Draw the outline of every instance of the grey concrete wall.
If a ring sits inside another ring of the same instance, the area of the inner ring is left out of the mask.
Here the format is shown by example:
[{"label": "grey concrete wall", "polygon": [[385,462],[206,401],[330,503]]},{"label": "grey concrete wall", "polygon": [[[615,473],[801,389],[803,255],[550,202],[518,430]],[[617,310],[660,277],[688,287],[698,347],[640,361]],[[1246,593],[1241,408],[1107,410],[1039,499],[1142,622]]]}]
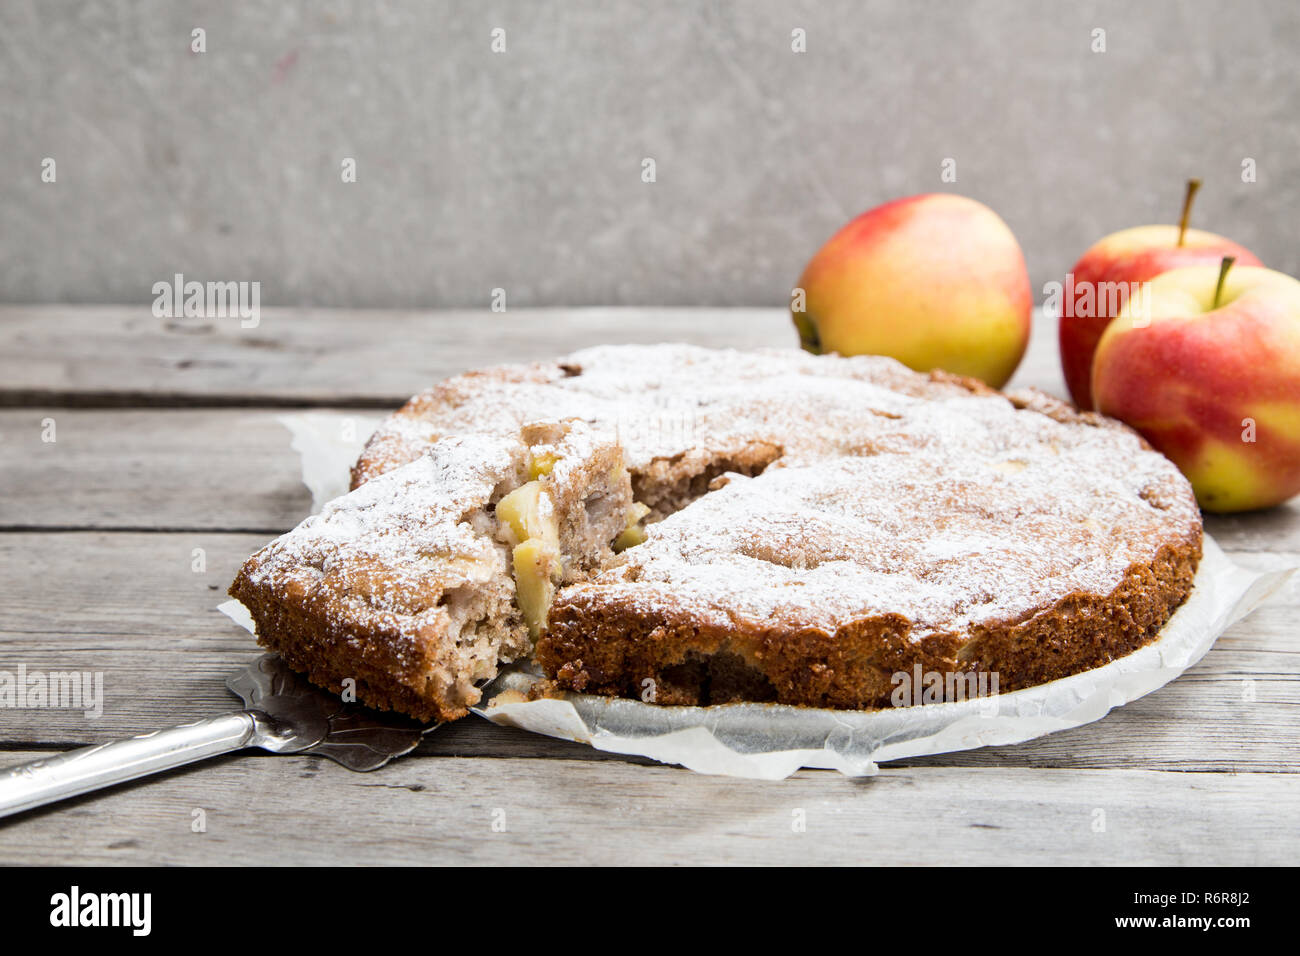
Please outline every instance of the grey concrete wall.
[{"label": "grey concrete wall", "polygon": [[[986,201],[1007,220],[1024,245],[1036,289],[1063,272],[1095,238],[1126,225],[1175,220],[1185,176],[1205,179],[1196,224],[1232,235],[1281,270],[1300,272],[1295,223],[1300,219],[1300,3],[1194,0],[1133,3],[933,2],[468,2],[31,2],[4,0],[0,15],[0,301],[150,302],[152,283],[182,271],[188,278],[261,281],[263,305],[478,306],[501,286],[509,304],[783,304],[806,259],[847,218],[892,196],[951,189]],[[943,159],[956,159],[957,183],[939,181]],[[192,28],[206,30],[206,53],[190,52]],[[806,30],[807,53],[791,52],[792,29]],[[642,158],[656,160],[657,182],[642,183]],[[342,182],[343,158],[357,160],[357,182]],[[41,182],[43,158],[56,159],[56,182]],[[491,31],[505,29],[506,53],[491,52]],[[1256,160],[1257,183],[1241,181],[1245,157]],[[1106,52],[1093,52],[1093,30],[1105,29]]]}]

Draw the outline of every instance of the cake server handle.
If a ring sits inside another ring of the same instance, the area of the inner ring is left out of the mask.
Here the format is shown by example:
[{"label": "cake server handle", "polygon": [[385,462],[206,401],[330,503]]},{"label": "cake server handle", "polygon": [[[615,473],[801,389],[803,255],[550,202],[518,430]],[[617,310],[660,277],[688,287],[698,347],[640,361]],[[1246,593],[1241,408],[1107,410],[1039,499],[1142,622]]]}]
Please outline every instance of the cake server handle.
[{"label": "cake server handle", "polygon": [[250,746],[258,735],[260,714],[245,710],[99,745],[84,747],[0,771],[0,818],[53,802]]}]

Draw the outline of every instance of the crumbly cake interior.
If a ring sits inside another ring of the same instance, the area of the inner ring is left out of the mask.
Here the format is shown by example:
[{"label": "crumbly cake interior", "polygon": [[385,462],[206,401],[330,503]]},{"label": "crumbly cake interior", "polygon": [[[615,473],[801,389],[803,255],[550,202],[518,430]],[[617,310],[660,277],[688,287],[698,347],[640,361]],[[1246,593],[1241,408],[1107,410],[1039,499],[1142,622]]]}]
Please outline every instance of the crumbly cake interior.
[{"label": "crumbly cake interior", "polygon": [[[1003,691],[1100,665],[1149,641],[1189,591],[1200,552],[1201,519],[1186,479],[1130,429],[1033,391],[1006,395],[945,373],[917,374],[888,358],[816,356],[793,350],[742,352],[669,345],[596,347],[560,360],[467,373],[415,397],[376,432],[353,470],[355,491],[315,518],[250,560],[232,592],[253,609],[261,639],[328,687],[349,669],[366,671],[365,702],[447,720],[477,699],[474,684],[530,650],[561,689],[642,696],[649,680],[659,703],[705,704],[744,699],[851,708],[887,706],[891,674],[919,664],[939,671],[999,671]],[[460,559],[414,543],[447,522],[475,531],[474,586],[441,580]],[[386,616],[389,603],[439,610],[427,618]],[[355,587],[353,565],[369,567],[371,587]],[[428,481],[430,469],[461,469],[459,477]],[[315,559],[323,537],[330,541],[332,563]]]},{"label": "crumbly cake interior", "polygon": [[[617,446],[597,439],[582,423],[545,421],[528,424],[516,435],[467,435],[440,440],[414,461],[338,499],[248,560],[231,589],[257,620],[259,639],[320,685],[343,692],[345,679],[354,681],[359,700],[427,719],[455,719],[480,698],[478,685],[496,675],[499,666],[528,654],[558,584],[578,581],[613,558],[612,543],[640,513],[632,508],[630,480]],[[500,513],[510,499],[528,504],[508,516]]]}]

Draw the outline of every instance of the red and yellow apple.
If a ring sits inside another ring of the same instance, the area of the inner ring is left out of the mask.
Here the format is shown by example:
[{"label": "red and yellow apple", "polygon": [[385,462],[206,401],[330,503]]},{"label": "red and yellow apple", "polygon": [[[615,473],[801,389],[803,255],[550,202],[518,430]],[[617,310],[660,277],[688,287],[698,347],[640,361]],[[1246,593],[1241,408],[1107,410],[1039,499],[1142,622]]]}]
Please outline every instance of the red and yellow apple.
[{"label": "red and yellow apple", "polygon": [[1120,311],[1101,336],[1093,362],[1091,388],[1099,410],[1134,427],[1187,475],[1204,510],[1232,512],[1272,506],[1300,493],[1300,281],[1267,268],[1235,266],[1225,274],[1216,266],[1197,266],[1169,271],[1150,281],[1145,302],[1133,300]]},{"label": "red and yellow apple", "polygon": [[990,208],[974,200],[953,194],[927,194],[892,201],[858,216],[838,231],[806,265],[792,303],[792,314],[804,348],[813,352],[890,355],[917,371],[938,369],[978,378],[996,388],[1006,383],[1021,360],[1030,334],[1032,293],[1022,252],[1009,228]]},{"label": "red and yellow apple", "polygon": [[[1095,349],[1105,329],[1114,315],[1115,297],[1098,293],[1112,284],[1122,284],[1125,289],[1173,269],[1201,265],[1217,268],[1223,257],[1235,257],[1238,266],[1261,266],[1261,262],[1247,249],[1217,234],[1187,228],[1192,202],[1201,183],[1189,181],[1180,225],[1142,225],[1110,234],[1090,247],[1074,266],[1067,281],[1059,319],[1059,343],[1063,372],[1072,398],[1082,410],[1095,408],[1089,382]],[[1088,307],[1076,308],[1077,298],[1069,293],[1071,289],[1088,291]]]}]

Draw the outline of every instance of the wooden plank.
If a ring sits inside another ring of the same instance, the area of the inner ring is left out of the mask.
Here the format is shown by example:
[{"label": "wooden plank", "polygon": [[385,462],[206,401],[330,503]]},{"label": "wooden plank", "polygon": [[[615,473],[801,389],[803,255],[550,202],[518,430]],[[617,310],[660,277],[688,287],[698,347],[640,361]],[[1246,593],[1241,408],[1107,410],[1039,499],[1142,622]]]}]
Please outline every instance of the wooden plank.
[{"label": "wooden plank", "polygon": [[[711,345],[791,346],[787,315],[780,309],[721,310],[647,309],[414,314],[286,310],[269,314],[257,329],[241,330],[236,323],[213,323],[203,331],[187,331],[127,308],[0,307],[0,403],[27,407],[0,412],[0,485],[9,491],[0,502],[0,528],[138,528],[272,531],[291,528],[306,512],[310,500],[299,482],[299,463],[273,408],[144,411],[71,409],[28,402],[181,404],[376,403],[390,409],[440,377],[508,358],[542,358],[598,341],[688,340]],[[1041,321],[1016,383],[1061,391],[1050,330]],[[411,343],[422,336],[440,337],[435,348],[421,349]],[[404,384],[387,392],[391,369]],[[31,386],[36,379],[50,383],[45,393]],[[383,413],[378,409],[357,415],[374,420]],[[502,352],[499,335],[518,351]]]},{"label": "wooden plank", "polygon": [[[172,320],[155,318],[144,306],[0,306],[0,405],[314,405],[391,407],[440,378],[485,365],[547,358],[590,345],[679,341],[714,347],[796,347],[797,339],[785,308],[690,309],[665,308],[515,309],[505,313],[459,310],[423,312],[307,309],[265,309],[256,328],[244,329],[236,319]],[[1012,385],[1033,385],[1064,395],[1055,342],[1055,324],[1037,313],[1029,351]]]},{"label": "wooden plank", "polygon": [[[249,634],[215,610],[241,562],[268,539],[249,534],[89,532],[89,533],[0,533],[0,670],[87,671],[104,673],[103,715],[89,719],[82,711],[47,709],[0,709],[0,751],[36,744],[68,748],[135,734],[230,710],[239,704],[224,688],[224,678],[262,653]],[[431,753],[562,755],[602,759],[588,748],[492,726],[477,719],[459,724],[455,733],[442,733],[425,749]]]},{"label": "wooden plank", "polygon": [[242,328],[240,319],[176,320],[154,318],[148,306],[0,306],[0,402],[11,405],[52,404],[121,404],[329,405],[394,406],[438,379],[481,365],[546,358],[589,345],[687,340],[700,345],[745,347],[798,345],[788,314],[778,309],[722,309],[614,308],[423,312],[308,309],[264,309],[257,328]]},{"label": "wooden plank", "polygon": [[[290,432],[276,419],[284,410],[95,410],[35,408],[0,411],[0,486],[7,491],[0,499],[0,528],[107,528],[286,531],[310,511],[311,497],[301,480],[300,458],[290,447]],[[51,421],[55,442],[46,441]]]},{"label": "wooden plank", "polygon": [[[830,772],[805,772],[777,783],[699,776],[672,767],[518,759],[509,764],[473,759],[406,760],[370,774],[353,774],[316,757],[230,757],[15,818],[4,826],[0,863],[329,865],[420,864],[838,864],[1182,864],[1225,865],[1291,864],[1300,848],[1300,834],[1283,823],[1300,815],[1300,778],[1293,774],[1219,774],[986,768],[898,768],[866,780],[849,780]],[[193,832],[201,810],[205,832]]]},{"label": "wooden plank", "polygon": [[[1274,863],[1294,860],[1297,834],[1277,821],[1295,818],[1298,800],[1294,742],[1300,729],[1300,595],[1294,585],[1283,598],[1232,629],[1197,667],[1175,683],[1095,724],[1021,745],[907,761],[866,782],[809,772],[777,785],[702,777],[467,719],[439,730],[413,755],[373,775],[354,775],[318,758],[232,757],[23,817],[5,825],[0,862],[119,863],[513,862],[522,858],[561,862],[890,862]],[[293,525],[309,507],[296,460],[273,407],[312,404],[374,408],[392,406],[438,377],[495,361],[544,357],[596,342],[675,340],[739,346],[792,344],[784,310],[569,310],[419,314],[267,310],[257,330],[217,322],[204,329],[156,321],[145,309],[0,308],[0,403],[15,409],[0,413],[0,528],[50,530],[0,533],[0,666],[104,671],[107,702],[101,719],[55,710],[0,710],[0,764],[220,712],[234,703],[221,684],[227,672],[259,653],[248,636],[213,610],[238,564],[274,531]],[[1264,514],[1209,520],[1206,527],[1243,560],[1269,568],[1300,562],[1300,511],[1293,506]],[[1051,325],[1041,322],[1016,382],[1062,394]],[[176,411],[121,410],[131,404],[241,407]],[[39,442],[44,417],[56,419],[58,442]],[[191,833],[194,808],[207,809],[208,833]],[[807,814],[807,833],[790,830],[797,809]],[[506,833],[491,830],[495,810],[506,811]],[[1106,813],[1106,831],[1093,831],[1099,808]]]},{"label": "wooden plank", "polygon": [[1205,528],[1223,547],[1241,557],[1250,552],[1278,552],[1300,547],[1300,497],[1273,508],[1236,515],[1205,515]]},{"label": "wooden plank", "polygon": [[[260,536],[195,533],[13,533],[0,535],[0,669],[103,671],[106,700],[102,717],[89,721],[81,712],[49,709],[0,710],[0,748],[21,748],[37,744],[64,747],[99,742],[229,710],[234,703],[222,683],[227,674],[259,654],[250,636],[214,610],[242,559],[266,540]],[[1276,604],[1266,606],[1230,630],[1203,661],[1175,683],[1088,726],[1012,747],[927,758],[917,763],[972,766],[1116,767],[1246,771],[1295,769],[1295,741],[1300,735],[1300,634],[1292,625],[1300,609],[1300,587],[1292,584]],[[468,719],[435,732],[420,750],[423,755],[528,756],[603,759],[590,749]],[[194,548],[203,549],[204,568],[194,571]],[[1278,563],[1300,561],[1294,554],[1268,557]]]},{"label": "wooden plank", "polygon": [[[280,532],[294,526],[310,509],[311,497],[302,483],[299,456],[290,447],[290,433],[277,419],[286,413],[283,409],[92,410],[47,408],[0,411],[0,488],[0,529],[78,528]],[[1225,549],[1236,552],[1286,552],[1300,549],[1300,504],[1299,500],[1278,508],[1244,515],[1207,517],[1206,528]],[[380,413],[335,409],[326,410],[359,423],[374,420]],[[56,442],[44,442],[45,423],[54,421]]]}]

